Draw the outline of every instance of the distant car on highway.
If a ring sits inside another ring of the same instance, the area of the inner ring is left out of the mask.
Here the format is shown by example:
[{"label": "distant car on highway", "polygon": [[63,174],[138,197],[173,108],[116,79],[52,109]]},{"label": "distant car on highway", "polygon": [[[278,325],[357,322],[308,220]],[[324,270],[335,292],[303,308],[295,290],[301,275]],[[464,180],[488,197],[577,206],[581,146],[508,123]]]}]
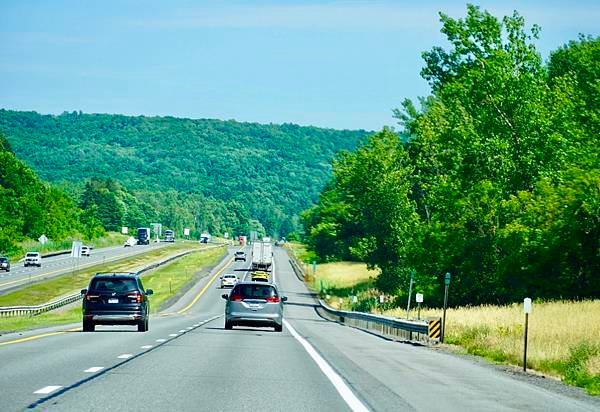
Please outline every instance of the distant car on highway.
[{"label": "distant car on highway", "polygon": [[242,251],[236,251],[234,257],[234,261],[246,261],[246,252]]},{"label": "distant car on highway", "polygon": [[125,247],[132,247],[137,243],[136,239],[132,236],[131,236],[125,241],[124,246]]},{"label": "distant car on highway", "polygon": [[251,280],[255,282],[269,282],[269,274],[266,272],[260,271],[256,271],[258,272],[253,272],[251,275]]},{"label": "distant car on highway", "polygon": [[10,262],[8,258],[6,257],[0,257],[0,270],[3,270],[7,272],[10,272]]},{"label": "distant car on highway", "polygon": [[274,328],[276,332],[281,332],[283,327],[283,302],[287,301],[287,296],[280,297],[276,285],[251,282],[239,282],[232,290],[230,294],[223,294],[222,297],[226,300],[225,313],[225,329],[231,329],[235,326],[269,326]]},{"label": "distant car on highway", "polygon": [[165,230],[165,242],[169,242],[171,243],[175,242],[175,238],[174,231],[172,230]]},{"label": "distant car on highway", "polygon": [[148,296],[153,294],[152,288],[145,290],[139,277],[133,273],[98,273],[91,279],[88,289],[81,290],[83,297],[82,309],[83,313],[83,332],[95,331],[95,325],[117,325],[121,324],[130,325],[137,325],[138,332],[146,332],[148,328],[150,310]]},{"label": "distant car on highway", "polygon": [[237,276],[234,274],[225,274],[220,278],[221,282],[221,288],[230,287],[234,287],[238,280]]},{"label": "distant car on highway", "polygon": [[90,257],[91,255],[91,248],[88,246],[85,245],[81,247],[81,256],[85,256]]},{"label": "distant car on highway", "polygon": [[28,252],[25,257],[24,263],[24,267],[33,266],[41,267],[42,262],[42,258],[40,253],[38,252]]}]

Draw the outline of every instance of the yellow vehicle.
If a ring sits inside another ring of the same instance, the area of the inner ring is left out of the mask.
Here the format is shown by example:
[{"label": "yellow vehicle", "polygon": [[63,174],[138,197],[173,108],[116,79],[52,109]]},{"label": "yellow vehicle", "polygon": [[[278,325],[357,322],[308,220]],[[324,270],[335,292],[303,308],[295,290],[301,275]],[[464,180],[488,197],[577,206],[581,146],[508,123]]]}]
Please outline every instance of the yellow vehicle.
[{"label": "yellow vehicle", "polygon": [[251,274],[251,279],[252,281],[265,282],[269,282],[269,274],[266,272],[260,271],[256,271]]}]

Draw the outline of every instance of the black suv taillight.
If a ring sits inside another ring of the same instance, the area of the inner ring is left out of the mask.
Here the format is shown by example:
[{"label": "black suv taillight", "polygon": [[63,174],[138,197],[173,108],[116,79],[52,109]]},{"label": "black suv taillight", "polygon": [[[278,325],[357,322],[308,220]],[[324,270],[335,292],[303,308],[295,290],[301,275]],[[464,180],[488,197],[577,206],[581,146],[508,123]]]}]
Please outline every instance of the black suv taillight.
[{"label": "black suv taillight", "polygon": [[141,303],[143,300],[143,296],[142,294],[138,292],[133,292],[135,293],[131,293],[127,294],[127,298],[130,299],[132,300],[130,301],[137,303]]}]

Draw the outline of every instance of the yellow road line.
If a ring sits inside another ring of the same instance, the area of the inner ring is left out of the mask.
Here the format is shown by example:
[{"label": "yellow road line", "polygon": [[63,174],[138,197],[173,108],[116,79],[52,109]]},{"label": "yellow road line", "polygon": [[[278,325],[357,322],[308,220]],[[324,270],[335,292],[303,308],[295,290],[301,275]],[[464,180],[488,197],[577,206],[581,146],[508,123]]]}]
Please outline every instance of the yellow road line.
[{"label": "yellow road line", "polygon": [[230,265],[234,258],[233,255],[222,268],[215,273],[215,274],[195,297],[190,304],[185,307],[177,312],[177,314],[181,314],[186,312],[195,304],[211,285],[218,276]]},{"label": "yellow road line", "polygon": [[21,343],[39,339],[46,337],[59,335],[64,334],[70,332],[78,331],[82,328],[75,328],[67,330],[54,332],[31,336],[29,337],[12,340],[13,341],[0,342],[0,346]]}]

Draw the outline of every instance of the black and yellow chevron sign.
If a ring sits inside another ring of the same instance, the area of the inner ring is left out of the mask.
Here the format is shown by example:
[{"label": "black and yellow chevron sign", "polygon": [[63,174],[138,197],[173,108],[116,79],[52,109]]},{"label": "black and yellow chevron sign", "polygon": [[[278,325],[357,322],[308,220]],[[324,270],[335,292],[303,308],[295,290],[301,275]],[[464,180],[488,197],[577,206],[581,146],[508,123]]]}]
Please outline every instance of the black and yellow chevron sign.
[{"label": "black and yellow chevron sign", "polygon": [[441,318],[438,318],[433,320],[429,320],[428,325],[428,335],[430,339],[440,339],[441,335]]}]

